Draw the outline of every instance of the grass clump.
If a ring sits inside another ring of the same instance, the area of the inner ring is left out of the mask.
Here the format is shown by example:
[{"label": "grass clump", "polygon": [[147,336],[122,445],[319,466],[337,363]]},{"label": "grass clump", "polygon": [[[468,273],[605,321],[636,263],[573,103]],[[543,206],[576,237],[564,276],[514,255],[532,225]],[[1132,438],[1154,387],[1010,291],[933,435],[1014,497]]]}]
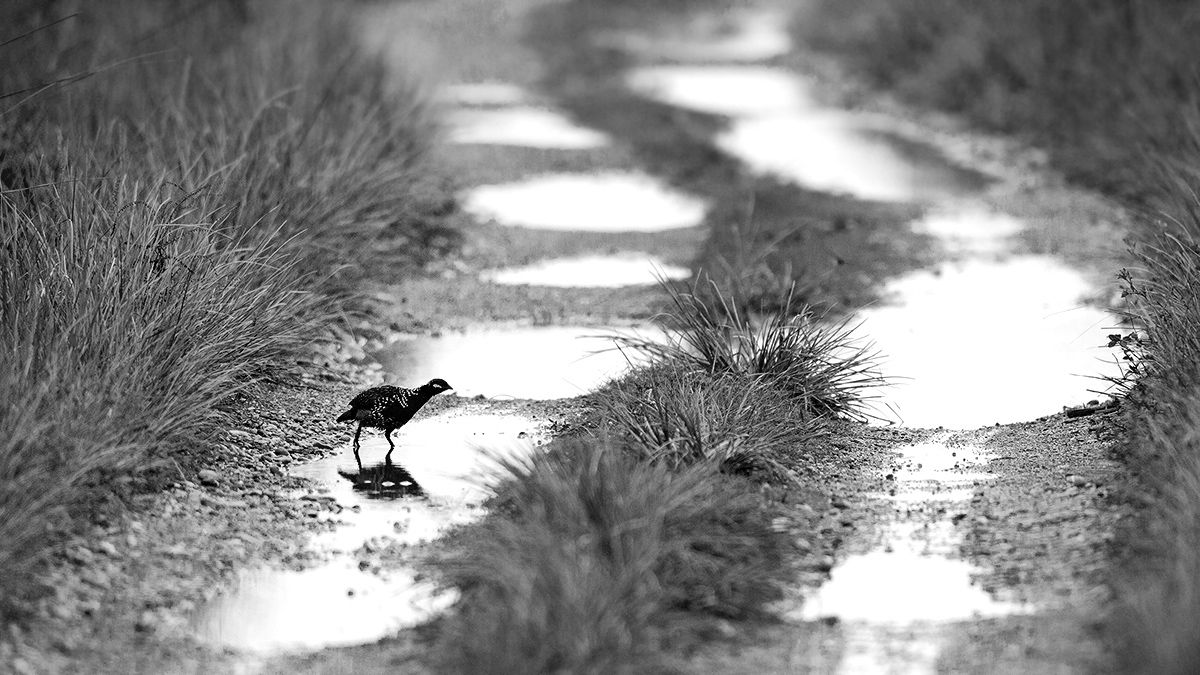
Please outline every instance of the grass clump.
[{"label": "grass clump", "polygon": [[[1127,561],[1125,578],[1119,581],[1120,599],[1114,628],[1125,673],[1191,673],[1200,669],[1200,637],[1193,628],[1200,620],[1200,471],[1200,203],[1195,199],[1198,171],[1179,166],[1162,174],[1160,216],[1144,220],[1137,251],[1144,267],[1138,280],[1127,274],[1131,314],[1140,329],[1127,349],[1137,369],[1127,397],[1134,403],[1124,447],[1129,464],[1141,467],[1148,508],[1140,515],[1132,543],[1137,555]],[[1200,168],[1200,153],[1191,166]]]},{"label": "grass clump", "polygon": [[[710,281],[705,287],[698,281],[689,293],[666,285],[674,308],[661,318],[668,331],[665,342],[635,335],[615,338],[619,346],[648,356],[653,362],[674,364],[677,368],[713,376],[729,376],[757,380],[789,395],[809,417],[840,416],[856,419],[870,417],[864,408],[866,392],[884,382],[876,367],[877,354],[869,344],[859,343],[853,336],[853,327],[845,321],[828,321],[802,305],[797,310],[774,312],[758,318],[740,309],[737,300]],[[790,293],[778,306],[788,308],[798,307]]]},{"label": "grass clump", "polygon": [[762,476],[774,481],[787,480],[790,474],[789,464],[801,458],[805,442],[821,432],[820,420],[809,415],[787,394],[762,379],[728,374],[712,376],[669,362],[646,367],[597,393],[602,419],[607,429],[623,437],[644,460],[677,468],[699,463],[710,463],[729,473]]},{"label": "grass clump", "polygon": [[0,356],[0,393],[9,403],[0,413],[0,568],[0,597],[15,602],[29,589],[28,574],[55,541],[47,527],[62,510],[82,504],[146,467],[186,460],[209,442],[221,404],[241,387],[283,365],[316,337],[331,317],[357,306],[348,295],[377,253],[399,240],[411,248],[413,265],[432,254],[430,214],[444,197],[421,177],[431,123],[416,92],[395,85],[381,63],[359,50],[350,17],[334,6],[278,2],[174,4],[135,0],[106,0],[68,16],[61,3],[20,2],[7,9],[0,39],[7,67],[0,70],[0,330],[8,347]]},{"label": "grass clump", "polygon": [[763,602],[776,598],[788,538],[770,529],[770,513],[757,492],[717,475],[713,464],[698,464],[682,471],[644,461],[615,439],[591,438],[556,442],[547,453],[504,464],[506,480],[491,504],[498,514],[463,532],[446,567],[448,579],[464,593],[441,635],[446,666],[455,673],[617,673],[652,672],[655,652],[669,635],[668,617],[679,610],[739,618],[760,613]]}]

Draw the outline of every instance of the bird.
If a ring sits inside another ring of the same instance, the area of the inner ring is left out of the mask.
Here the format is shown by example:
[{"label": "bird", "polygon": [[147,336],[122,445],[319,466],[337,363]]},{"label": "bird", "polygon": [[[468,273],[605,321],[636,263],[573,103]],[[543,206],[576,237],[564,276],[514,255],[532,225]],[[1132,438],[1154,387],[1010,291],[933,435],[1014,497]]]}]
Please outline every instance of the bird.
[{"label": "bird", "polygon": [[390,447],[384,461],[390,460],[390,456],[395,446],[390,436],[391,432],[403,426],[434,396],[452,388],[444,379],[436,378],[417,388],[404,388],[388,385],[370,388],[359,393],[350,401],[350,409],[337,418],[337,422],[358,421],[358,426],[354,435],[353,448],[356,460],[361,468],[361,460],[359,456],[359,440],[362,427],[382,428]]}]

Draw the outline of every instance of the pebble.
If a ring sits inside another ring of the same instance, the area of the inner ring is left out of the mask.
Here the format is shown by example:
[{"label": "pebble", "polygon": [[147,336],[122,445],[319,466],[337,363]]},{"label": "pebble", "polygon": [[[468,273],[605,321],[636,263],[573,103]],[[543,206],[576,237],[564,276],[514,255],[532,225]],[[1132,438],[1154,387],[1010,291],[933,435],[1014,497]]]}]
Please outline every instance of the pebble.
[{"label": "pebble", "polygon": [[198,472],[197,477],[201,484],[210,486],[217,485],[219,480],[220,475],[215,471],[211,469],[204,469]]},{"label": "pebble", "polygon": [[111,557],[115,557],[119,554],[116,548],[110,541],[102,540],[97,544],[97,548],[102,552]]}]

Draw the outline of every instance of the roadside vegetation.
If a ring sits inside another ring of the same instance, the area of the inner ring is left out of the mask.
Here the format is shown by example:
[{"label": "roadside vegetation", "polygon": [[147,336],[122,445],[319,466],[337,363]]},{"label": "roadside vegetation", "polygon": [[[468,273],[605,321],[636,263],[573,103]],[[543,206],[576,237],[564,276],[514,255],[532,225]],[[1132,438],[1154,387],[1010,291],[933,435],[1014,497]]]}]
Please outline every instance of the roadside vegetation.
[{"label": "roadside vegetation", "polygon": [[349,294],[383,252],[394,262],[401,243],[412,266],[438,252],[427,245],[449,198],[423,179],[425,150],[434,129],[418,91],[398,87],[377,61],[356,49],[348,18],[326,4],[219,2],[159,3],[142,0],[111,0],[83,5],[21,1],[6,8],[0,39],[0,257],[0,399],[0,550],[0,611],[15,612],[29,592],[30,574],[80,507],[130,485],[147,468],[184,466],[209,444],[223,403],[241,387],[288,364],[335,319],[362,308]]},{"label": "roadside vegetation", "polygon": [[620,346],[650,356],[644,365],[591,395],[595,412],[589,429],[555,441],[541,454],[503,464],[504,480],[485,520],[458,532],[437,572],[463,596],[441,627],[439,658],[450,671],[469,673],[648,673],[661,666],[664,651],[720,634],[719,621],[768,617],[767,603],[780,598],[782,588],[791,580],[794,539],[778,522],[787,512],[778,495],[803,487],[796,470],[807,466],[830,421],[865,417],[860,388],[881,383],[869,348],[857,343],[846,326],[823,325],[803,306],[790,315],[768,313],[751,317],[736,312],[737,301],[712,284],[686,291],[667,286],[675,308],[661,320],[672,336],[666,344],[626,337]]},{"label": "roadside vegetation", "polygon": [[1125,461],[1142,477],[1145,494],[1130,496],[1144,506],[1139,522],[1129,527],[1124,578],[1115,580],[1118,597],[1111,629],[1121,673],[1195,673],[1200,667],[1200,515],[1200,201],[1196,196],[1200,186],[1200,83],[1194,65],[1200,61],[1200,6],[1186,2],[1024,0],[1020,2],[931,0],[833,0],[817,3],[814,15],[795,24],[804,42],[835,54],[875,85],[894,90],[913,103],[957,111],[986,127],[1027,136],[1050,150],[1055,164],[1072,177],[1125,199],[1141,215],[1130,242],[1139,267],[1124,274],[1131,327],[1112,340],[1132,369],[1126,387]]}]

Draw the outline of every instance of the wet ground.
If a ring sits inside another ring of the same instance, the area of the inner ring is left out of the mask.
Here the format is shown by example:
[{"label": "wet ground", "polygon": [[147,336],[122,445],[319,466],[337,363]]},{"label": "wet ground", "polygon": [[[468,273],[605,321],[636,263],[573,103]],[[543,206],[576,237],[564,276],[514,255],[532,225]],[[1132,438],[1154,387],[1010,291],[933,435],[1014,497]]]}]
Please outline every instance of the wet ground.
[{"label": "wet ground", "polygon": [[[293,503],[311,537],[288,533],[300,553],[287,565],[254,567],[255,554],[227,560],[207,602],[162,610],[174,623],[154,629],[190,647],[168,672],[270,672],[292,668],[340,672],[377,659],[374,652],[325,649],[372,643],[427,620],[455,599],[434,591],[416,563],[446,529],[480,516],[493,462],[531,452],[572,419],[580,396],[630,367],[629,358],[602,336],[613,331],[653,334],[657,279],[683,279],[714,259],[712,248],[748,208],[769,236],[763,260],[790,246],[807,250],[821,298],[852,318],[885,356],[883,370],[897,385],[878,392],[880,421],[937,432],[897,430],[887,442],[850,444],[862,452],[833,453],[821,481],[841,495],[818,515],[820,539],[808,545],[819,564],[801,571],[778,626],[760,627],[689,657],[688,672],[942,672],[952,666],[966,672],[1079,672],[1098,657],[1081,617],[1097,609],[1104,532],[1120,517],[1103,486],[1112,480],[1100,424],[1048,416],[1098,396],[1110,318],[1099,303],[1114,292],[1098,282],[1112,271],[1115,229],[1106,210],[1032,174],[984,140],[969,148],[961,132],[880,104],[847,111],[823,68],[804,68],[781,7],[742,5],[735,11],[596,23],[588,39],[622,66],[582,94],[551,74],[545,88],[535,82],[551,66],[519,44],[529,26],[582,9],[516,1],[487,40],[508,41],[504,59],[462,57],[458,70],[426,54],[448,122],[445,163],[462,184],[461,203],[469,224],[463,258],[423,279],[378,289],[392,327],[350,350],[356,374],[410,386],[441,376],[457,388],[394,435],[398,446],[388,462],[383,438],[368,436],[361,471],[349,451],[349,429],[328,427],[321,445],[290,453],[268,429],[264,448],[284,450],[269,476],[281,486],[261,504]],[[367,40],[407,30],[454,7],[407,3],[372,8]],[[223,479],[182,490],[210,508],[259,509],[258,496]],[[681,134],[678,147],[656,151],[647,129]],[[620,109],[580,103],[609,86]],[[1049,646],[1066,636],[1081,646],[1077,652]],[[1023,649],[1003,667],[990,654]],[[325,401],[312,415],[333,414],[340,401]],[[694,163],[696,147],[711,161]]]}]

